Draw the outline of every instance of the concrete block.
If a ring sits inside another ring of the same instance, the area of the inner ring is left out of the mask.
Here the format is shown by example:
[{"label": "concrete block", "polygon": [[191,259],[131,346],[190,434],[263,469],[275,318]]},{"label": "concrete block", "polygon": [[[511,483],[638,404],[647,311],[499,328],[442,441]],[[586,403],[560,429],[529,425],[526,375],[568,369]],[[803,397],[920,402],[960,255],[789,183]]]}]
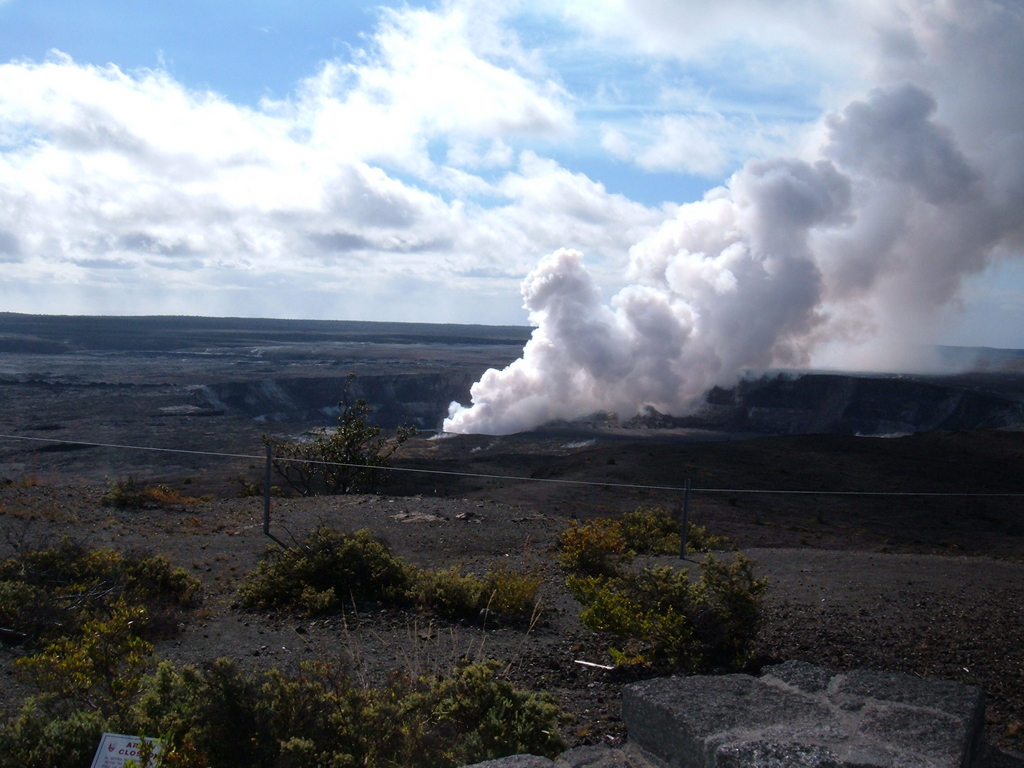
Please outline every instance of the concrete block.
[{"label": "concrete block", "polygon": [[766,669],[760,678],[743,675],[677,677],[644,681],[627,687],[623,694],[623,713],[631,743],[640,747],[655,763],[666,768],[771,768],[789,766],[816,768],[972,768],[980,756],[985,699],[980,689],[946,681],[929,681],[904,675],[864,671],[839,674],[805,663],[792,661]]}]

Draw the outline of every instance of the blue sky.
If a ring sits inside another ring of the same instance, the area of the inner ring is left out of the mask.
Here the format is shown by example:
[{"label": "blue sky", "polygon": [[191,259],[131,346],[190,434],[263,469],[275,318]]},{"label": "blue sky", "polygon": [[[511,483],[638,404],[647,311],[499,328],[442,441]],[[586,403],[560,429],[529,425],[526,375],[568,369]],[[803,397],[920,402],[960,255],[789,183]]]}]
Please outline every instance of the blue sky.
[{"label": "blue sky", "polygon": [[7,0],[3,9],[3,60],[22,59],[42,61],[52,49],[59,49],[77,61],[101,65],[111,62],[126,70],[162,67],[188,87],[215,90],[235,102],[255,106],[263,96],[285,97],[324,60],[345,55],[350,48],[361,46],[361,34],[371,31],[385,3],[334,2],[194,2],[190,0],[162,3],[134,1],[114,2],[47,0],[28,2]]},{"label": "blue sky", "polygon": [[[848,187],[842,213],[801,228],[786,248],[809,265],[818,281],[801,317],[763,342],[775,363],[791,341],[822,364],[896,357],[902,345],[933,342],[1024,347],[1024,239],[1017,209],[1024,183],[1021,155],[1020,10],[1015,4],[954,0],[940,8],[921,0],[787,0],[783,2],[626,0],[397,3],[313,2],[130,2],[5,0],[0,15],[0,310],[51,313],[186,314],[496,323],[542,322],[524,307],[519,285],[544,257],[563,247],[577,250],[608,312],[618,312],[615,294],[633,284],[648,287],[683,314],[707,318],[722,308],[699,297],[700,280],[743,294],[741,275],[716,252],[693,252],[694,233],[718,222],[703,197],[730,199],[739,240],[758,250],[758,227],[780,201],[747,195],[751,167],[785,158],[832,165]],[[930,104],[875,160],[855,105],[881,113],[884,93],[910,84],[898,109]],[[935,192],[946,181],[971,192]],[[922,130],[934,154],[921,156]]]}]

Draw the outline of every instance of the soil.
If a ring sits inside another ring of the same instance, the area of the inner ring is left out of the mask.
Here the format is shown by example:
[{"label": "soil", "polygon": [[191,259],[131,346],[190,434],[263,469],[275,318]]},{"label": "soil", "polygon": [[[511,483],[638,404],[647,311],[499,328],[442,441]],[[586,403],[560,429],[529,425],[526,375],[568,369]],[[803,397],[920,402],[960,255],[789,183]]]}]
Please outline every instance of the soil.
[{"label": "soil", "polygon": [[[262,500],[229,498],[166,509],[112,510],[99,504],[103,487],[9,482],[0,486],[1,555],[68,536],[90,545],[142,549],[165,554],[203,579],[205,604],[186,619],[175,637],[157,643],[157,655],[182,663],[200,664],[226,655],[249,667],[276,665],[293,670],[302,660],[333,660],[366,684],[380,684],[395,670],[444,674],[463,657],[500,659],[509,678],[524,688],[551,692],[569,717],[562,730],[569,744],[620,743],[626,736],[620,717],[620,691],[632,675],[592,665],[609,665],[608,638],[583,628],[554,557],[554,544],[568,517],[615,513],[637,501],[622,489],[602,486],[540,491],[517,484],[478,481],[477,490],[448,484],[438,495],[411,495],[407,477],[380,495],[274,500],[270,533],[286,545],[320,524],[351,531],[367,527],[410,563],[435,568],[458,565],[477,574],[500,566],[542,574],[543,611],[531,626],[448,622],[411,611],[364,610],[324,619],[244,612],[235,602],[238,580],[255,566],[267,546],[279,546],[262,532]],[[852,510],[822,496],[817,505],[783,501],[773,519],[764,504],[706,498],[693,509],[701,524],[732,537],[770,582],[759,639],[759,663],[795,658],[837,669],[872,668],[954,680],[982,687],[988,696],[987,739],[1007,750],[1024,752],[1024,569],[1019,534],[1000,537],[968,518],[936,537],[916,528],[915,507],[891,506],[888,517],[870,505]],[[617,468],[641,455],[654,477],[666,451],[626,443],[566,449],[562,437],[549,443],[547,453],[535,437],[535,450],[505,454],[506,471],[520,461],[560,476]],[[10,707],[29,692],[13,673],[19,649],[0,650],[0,708]],[[963,459],[963,444],[981,453],[1008,439],[1011,459],[1022,440],[996,433],[983,440],[966,437],[952,451]],[[435,454],[435,467],[443,467],[455,443],[422,444],[410,452],[409,467]],[[786,455],[775,442],[767,466],[814,474],[815,463]],[[767,455],[764,449],[732,442],[732,462]],[[996,520],[1020,511],[1020,498],[983,512]],[[716,443],[681,444],[672,451],[700,450],[712,467]],[[944,554],[943,538],[951,538],[970,556]],[[610,450],[621,464],[606,464]]]},{"label": "soil", "polygon": [[[369,685],[381,683],[395,670],[444,673],[462,658],[498,658],[517,685],[551,692],[571,719],[562,728],[569,745],[621,742],[620,693],[630,674],[600,667],[609,663],[608,639],[582,627],[553,555],[558,534],[572,518],[613,517],[642,505],[681,509],[683,483],[691,479],[690,519],[732,540],[770,581],[758,637],[759,663],[794,658],[839,669],[870,668],[955,680],[982,687],[988,696],[987,738],[1006,749],[1024,753],[1024,497],[940,494],[1024,492],[1024,431],[1001,430],[929,432],[889,438],[828,434],[764,436],[638,423],[631,430],[609,422],[555,426],[523,435],[418,438],[403,446],[397,466],[377,495],[274,500],[271,533],[287,545],[322,523],[349,530],[369,528],[412,564],[434,568],[456,565],[480,573],[496,567],[526,568],[544,576],[542,615],[528,626],[445,622],[411,611],[353,611],[326,620],[243,612],[236,605],[237,584],[274,542],[262,533],[262,500],[236,498],[241,480],[261,481],[264,431],[292,439],[312,426],[213,406],[200,396],[208,385],[245,384],[257,394],[293,380],[344,384],[350,371],[367,378],[416,372],[469,381],[518,357],[530,329],[194,318],[50,318],[0,313],[0,555],[70,537],[85,544],[162,552],[203,579],[206,602],[185,618],[177,635],[158,644],[158,656],[198,665],[226,655],[245,665],[296,667],[301,660],[332,660]],[[169,509],[111,510],[99,504],[106,476],[169,484],[188,495],[212,494],[214,501]],[[1014,368],[954,384],[1020,402],[1024,390],[1018,352]],[[0,648],[0,711],[32,692],[13,674],[18,648]],[[921,406],[898,386],[892,394],[912,416]],[[814,415],[798,408],[794,422]],[[774,408],[784,427],[786,408]]]}]

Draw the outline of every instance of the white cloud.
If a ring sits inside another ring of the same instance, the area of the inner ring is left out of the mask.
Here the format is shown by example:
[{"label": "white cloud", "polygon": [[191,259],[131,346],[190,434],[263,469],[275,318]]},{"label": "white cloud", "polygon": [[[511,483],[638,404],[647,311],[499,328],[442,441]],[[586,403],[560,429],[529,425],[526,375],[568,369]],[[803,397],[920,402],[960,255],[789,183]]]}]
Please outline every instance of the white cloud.
[{"label": "white cloud", "polygon": [[[452,5],[437,13],[413,9],[387,12],[378,32],[352,60],[326,63],[294,101],[266,102],[257,109],[236,106],[217,94],[190,90],[161,70],[131,72],[76,63],[58,52],[44,63],[14,62],[0,66],[0,297],[8,310],[60,312],[94,303],[91,311],[216,313],[249,302],[246,314],[521,322],[515,285],[535,258],[567,236],[622,265],[630,243],[664,214],[609,193],[600,185],[529,152],[503,177],[486,179],[477,173],[508,168],[518,161],[511,141],[565,137],[574,129],[568,96],[511,34]],[[430,148],[437,142],[448,149],[435,158]]]},{"label": "white cloud", "polygon": [[725,170],[730,159],[730,154],[723,145],[729,126],[721,114],[669,115],[658,119],[658,139],[635,156],[637,164],[650,171],[681,171],[697,175],[714,176]]},{"label": "white cloud", "polygon": [[748,115],[727,117],[710,107],[697,111],[683,111],[645,120],[632,128],[630,136],[618,128],[604,124],[601,130],[601,146],[618,160],[627,161],[648,172],[675,172],[715,179],[749,159],[795,153],[798,143],[809,130],[807,126],[779,124],[763,125]]},{"label": "white cloud", "polygon": [[330,62],[304,84],[299,112],[308,122],[315,142],[351,159],[390,163],[417,172],[428,173],[427,143],[442,136],[461,144],[512,136],[558,136],[573,130],[573,117],[566,92],[552,79],[530,77],[513,66],[524,59],[514,40],[501,35],[482,20],[457,7],[440,14],[420,9],[387,11],[369,49],[358,54],[352,63]]},{"label": "white cloud", "polygon": [[625,41],[634,49],[662,58],[690,61],[712,58],[733,51],[742,56],[770,50],[790,52],[791,59],[773,59],[779,69],[755,73],[759,80],[793,74],[793,62],[811,57],[823,68],[830,69],[829,61],[841,67],[861,56],[861,47],[879,8],[891,7],[894,3],[850,0],[784,0],[768,3],[757,0],[719,0],[713,3],[700,0],[568,0],[561,4],[567,18],[601,39]]},{"label": "white cloud", "polygon": [[458,167],[478,169],[485,168],[507,167],[511,165],[514,159],[514,150],[499,137],[494,139],[487,145],[481,146],[480,142],[475,142],[463,139],[457,139],[450,144],[447,154],[447,164]]},{"label": "white cloud", "polygon": [[617,158],[621,160],[632,160],[635,155],[635,150],[632,143],[620,130],[607,126],[603,126],[602,131],[601,146]]},{"label": "white cloud", "polygon": [[[28,311],[178,311],[213,314],[250,303],[247,313],[506,322],[523,319],[514,287],[542,255],[566,246],[586,253],[589,273],[601,291],[621,287],[631,246],[670,231],[681,207],[652,208],[608,189],[643,190],[647,171],[723,178],[752,159],[831,160],[850,179],[854,218],[845,228],[812,227],[806,238],[821,276],[824,304],[835,316],[822,329],[879,327],[883,304],[922,307],[956,299],[963,278],[1024,247],[1020,200],[1024,198],[1024,98],[1017,73],[1024,70],[1019,13],[995,0],[869,0],[782,0],[778,2],[632,0],[581,2],[451,0],[434,9],[384,10],[362,49],[318,66],[293,97],[244,108],[215,93],[187,88],[163,70],[129,71],[74,62],[58,53],[44,63],[14,62],[0,66],[0,294],[4,308]],[[700,263],[680,255],[664,272],[678,298],[697,285],[706,305],[720,307],[750,288],[733,252],[724,247]],[[639,312],[648,283],[608,310]],[[689,228],[729,224],[686,208]],[[596,157],[593,167],[614,169],[605,179],[578,170]],[[669,302],[681,322],[700,322]]]}]

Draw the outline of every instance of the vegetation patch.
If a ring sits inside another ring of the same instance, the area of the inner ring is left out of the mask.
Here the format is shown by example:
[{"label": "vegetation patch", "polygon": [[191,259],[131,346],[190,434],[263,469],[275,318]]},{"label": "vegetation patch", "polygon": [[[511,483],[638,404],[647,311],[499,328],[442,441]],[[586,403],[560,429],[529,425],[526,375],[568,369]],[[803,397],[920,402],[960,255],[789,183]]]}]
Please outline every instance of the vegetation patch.
[{"label": "vegetation patch", "polygon": [[[559,563],[570,572],[566,585],[583,607],[580,620],[590,629],[612,633],[622,644],[610,651],[616,664],[642,664],[687,671],[736,670],[750,657],[767,579],[754,579],[751,561],[740,555],[729,565],[709,555],[700,564],[701,578],[691,581],[688,570],[657,566],[632,573],[625,568],[637,554],[679,554],[681,547],[680,525],[666,510],[638,508],[617,521],[598,519],[572,524],[561,533]],[[729,540],[708,533],[704,527],[688,524],[687,553],[727,547]]]},{"label": "vegetation patch", "polygon": [[105,620],[122,610],[143,609],[133,624],[133,632],[140,636],[165,634],[176,626],[179,613],[201,604],[201,582],[183,569],[172,567],[166,557],[104,548],[89,549],[66,538],[54,547],[26,550],[0,561],[0,638],[7,644],[37,647],[61,637],[77,637],[90,621]]},{"label": "vegetation patch", "polygon": [[[66,540],[56,547],[26,551],[0,562],[0,621],[30,653],[15,661],[16,673],[36,689],[16,711],[0,713],[0,768],[87,768],[103,731],[159,737],[166,747],[160,758],[143,764],[192,768],[362,766],[456,766],[523,752],[554,757],[566,747],[556,728],[562,716],[550,695],[522,692],[498,674],[499,663],[460,663],[449,676],[396,675],[380,689],[361,686],[326,664],[304,665],[295,675],[274,668],[251,673],[224,659],[199,667],[160,662],[149,639],[154,629],[153,612],[169,605],[179,608],[198,604],[198,582],[182,570],[171,568],[165,559],[84,548]],[[409,568],[365,532],[348,536],[321,528],[298,550],[281,551],[264,597],[281,588],[301,605],[339,607],[331,591],[412,605],[427,587],[438,593],[457,583],[469,597],[450,597],[443,609],[448,614],[469,609],[512,612],[525,593],[532,599],[539,581],[502,571],[478,579],[447,571],[440,574]],[[291,564],[307,585],[288,593],[297,577],[280,564]]]},{"label": "vegetation patch", "polygon": [[397,675],[383,688],[361,688],[326,664],[306,664],[294,675],[280,671],[244,672],[226,658],[200,668],[155,662],[150,645],[132,635],[132,611],[119,611],[106,622],[93,623],[81,645],[61,640],[34,657],[19,660],[18,667],[38,685],[40,693],[27,699],[18,713],[0,721],[0,768],[51,768],[55,765],[87,768],[102,731],[154,735],[165,743],[164,753],[151,764],[184,768],[371,767],[452,767],[524,752],[554,757],[566,747],[556,729],[561,714],[549,695],[523,692],[497,676],[498,663],[463,664],[449,677],[413,677]]},{"label": "vegetation patch", "polygon": [[598,576],[610,576],[616,574],[622,564],[629,561],[630,555],[626,547],[619,523],[596,518],[581,524],[573,520],[568,528],[563,531],[560,538],[558,560],[563,567],[571,571]]},{"label": "vegetation patch", "polygon": [[[678,521],[662,508],[646,509],[641,507],[623,516],[621,520],[591,519],[581,524],[574,521],[562,532],[559,544],[559,563],[569,571],[590,575],[613,576],[637,554],[679,554],[681,547],[681,527]],[[731,545],[727,538],[709,534],[705,527],[688,522],[687,533],[687,553],[724,549]]]},{"label": "vegetation patch", "polygon": [[242,582],[239,589],[240,604],[249,609],[285,609],[311,616],[342,611],[348,606],[364,603],[401,607],[416,605],[452,619],[492,616],[505,619],[520,619],[531,615],[537,604],[537,594],[542,581],[539,577],[503,570],[489,572],[482,577],[460,573],[457,568],[439,571],[420,570],[393,555],[385,544],[375,539],[367,529],[349,535],[329,527],[316,528],[299,546],[285,549],[268,547],[264,560]]},{"label": "vegetation patch", "polygon": [[767,578],[754,579],[752,562],[741,555],[729,564],[708,555],[699,565],[702,574],[698,580],[691,580],[688,570],[657,567],[644,569],[638,573],[621,573],[615,577],[570,575],[567,582],[574,596],[582,604],[581,620],[587,628],[613,633],[623,644],[610,652],[616,664],[649,664],[692,672],[708,670],[737,670],[752,656],[752,643],[757,630],[762,598],[767,588]]},{"label": "vegetation patch", "polygon": [[134,477],[123,480],[108,480],[107,490],[99,499],[103,506],[124,509],[153,508],[169,509],[186,507],[212,500],[210,496],[198,497],[184,496],[178,491],[162,483],[154,486],[141,485]]},{"label": "vegetation patch", "polygon": [[286,441],[264,436],[264,443],[270,447],[274,469],[292,490],[303,496],[360,493],[370,492],[379,480],[391,457],[405,441],[416,434],[416,427],[400,427],[392,439],[383,436],[381,426],[366,422],[373,410],[362,397],[350,402],[349,392],[355,376],[348,376],[339,408],[338,426],[332,430],[321,428],[314,430],[312,439],[308,441]]},{"label": "vegetation patch", "polygon": [[539,577],[503,569],[486,573],[482,578],[471,574],[461,575],[457,567],[439,571],[422,570],[417,572],[414,594],[418,604],[443,616],[454,619],[494,617],[509,620],[521,620],[529,617],[538,607],[537,594],[543,579]]}]

